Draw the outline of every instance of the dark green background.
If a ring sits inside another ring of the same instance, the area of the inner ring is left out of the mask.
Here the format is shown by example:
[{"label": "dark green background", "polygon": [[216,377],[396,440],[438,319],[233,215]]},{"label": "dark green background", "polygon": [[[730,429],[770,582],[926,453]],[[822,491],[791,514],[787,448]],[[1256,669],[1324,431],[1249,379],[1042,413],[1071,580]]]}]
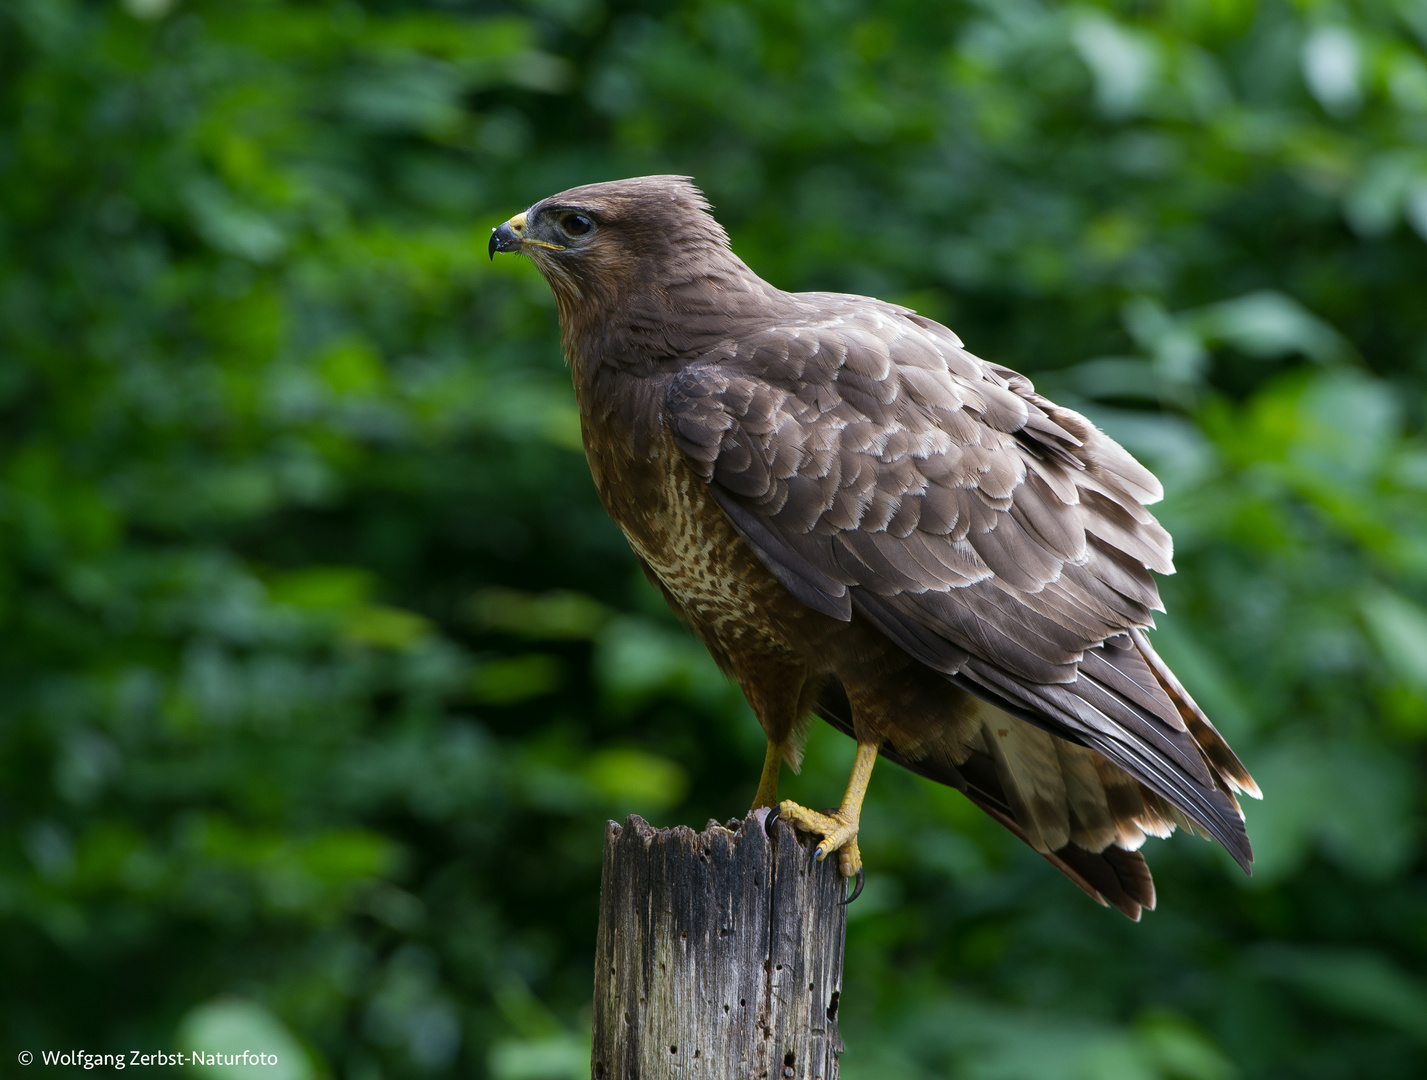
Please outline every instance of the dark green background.
[{"label": "dark green background", "polygon": [[[0,1059],[24,1049],[151,1050],[222,1044],[283,1053],[265,1079],[584,1076],[602,823],[636,810],[663,825],[739,815],[751,800],[763,744],[749,711],[644,583],[589,484],[548,290],[528,262],[485,260],[489,228],[539,198],[575,183],[672,170],[698,179],[747,262],[780,287],[860,291],[911,304],[1093,418],[1161,473],[1178,557],[1156,643],[1237,748],[1268,796],[1247,810],[1259,862],[1249,881],[1213,846],[1183,836],[1147,844],[1162,903],[1137,926],[1095,905],[957,795],[884,767],[863,814],[868,890],[851,910],[843,1016],[848,1080],[1200,1080],[1427,1076],[1427,885],[1420,834],[1427,701],[1427,4],[1186,0],[1063,7],[1031,0],[652,4],[543,0],[502,8],[477,3],[4,0],[0,18]],[[824,728],[785,793],[819,806],[837,799],[852,748]]]}]

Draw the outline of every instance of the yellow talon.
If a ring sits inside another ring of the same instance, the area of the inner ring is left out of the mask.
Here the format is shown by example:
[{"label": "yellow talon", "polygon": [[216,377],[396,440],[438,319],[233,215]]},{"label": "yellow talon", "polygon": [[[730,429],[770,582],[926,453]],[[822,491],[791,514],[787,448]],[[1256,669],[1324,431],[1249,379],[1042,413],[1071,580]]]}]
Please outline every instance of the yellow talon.
[{"label": "yellow talon", "polygon": [[815,857],[819,862],[834,852],[839,852],[839,868],[844,877],[854,877],[863,866],[857,842],[861,807],[877,752],[877,744],[859,743],[852,773],[841,807],[837,810],[820,813],[808,809],[790,800],[779,803],[779,815],[797,828],[823,838],[815,851]]},{"label": "yellow talon", "polygon": [[848,820],[839,810],[822,813],[810,810],[790,800],[785,800],[779,804],[779,816],[800,830],[822,837],[813,857],[819,862],[834,852],[839,852],[839,867],[844,877],[854,877],[862,865],[857,842],[858,823],[854,820]]}]

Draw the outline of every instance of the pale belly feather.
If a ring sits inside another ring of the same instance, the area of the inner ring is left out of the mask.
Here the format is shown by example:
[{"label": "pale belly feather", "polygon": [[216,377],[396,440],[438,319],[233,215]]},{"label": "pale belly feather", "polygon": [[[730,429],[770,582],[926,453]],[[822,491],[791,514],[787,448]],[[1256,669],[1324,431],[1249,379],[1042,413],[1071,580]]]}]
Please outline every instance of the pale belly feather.
[{"label": "pale belly feather", "polygon": [[676,459],[664,473],[658,506],[649,508],[637,528],[622,527],[632,546],[700,629],[728,646],[755,649],[783,656],[793,651],[787,637],[778,631],[775,609],[787,606],[787,594],[734,528],[703,482],[685,463]]}]

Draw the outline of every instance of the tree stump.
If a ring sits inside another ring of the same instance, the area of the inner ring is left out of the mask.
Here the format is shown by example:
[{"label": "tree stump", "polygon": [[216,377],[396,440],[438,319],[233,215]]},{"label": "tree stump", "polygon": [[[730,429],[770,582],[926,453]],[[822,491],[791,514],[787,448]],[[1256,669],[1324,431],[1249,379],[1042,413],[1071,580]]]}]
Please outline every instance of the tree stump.
[{"label": "tree stump", "polygon": [[845,886],[834,859],[813,863],[813,845],[784,822],[776,822],[773,840],[764,834],[762,811],[725,827],[712,820],[702,834],[685,827],[656,830],[636,815],[606,828],[595,974],[592,1080],[779,1080],[835,1080],[842,1046],[837,1030],[846,919]]}]

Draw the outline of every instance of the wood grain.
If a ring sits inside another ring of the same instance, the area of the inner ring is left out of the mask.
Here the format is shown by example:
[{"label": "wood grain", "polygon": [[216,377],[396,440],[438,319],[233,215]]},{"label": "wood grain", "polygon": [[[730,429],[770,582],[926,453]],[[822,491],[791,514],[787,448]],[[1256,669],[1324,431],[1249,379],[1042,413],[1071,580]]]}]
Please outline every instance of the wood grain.
[{"label": "wood grain", "polygon": [[610,821],[606,831],[595,976],[593,1080],[653,1080],[667,1077],[685,1080],[836,1080],[842,1044],[837,1031],[846,913],[839,903],[846,887],[833,861],[812,863],[812,846],[783,821],[776,824],[772,841],[764,833],[760,814],[724,826],[712,821],[701,834],[683,826],[657,830],[635,815],[622,826]]}]

